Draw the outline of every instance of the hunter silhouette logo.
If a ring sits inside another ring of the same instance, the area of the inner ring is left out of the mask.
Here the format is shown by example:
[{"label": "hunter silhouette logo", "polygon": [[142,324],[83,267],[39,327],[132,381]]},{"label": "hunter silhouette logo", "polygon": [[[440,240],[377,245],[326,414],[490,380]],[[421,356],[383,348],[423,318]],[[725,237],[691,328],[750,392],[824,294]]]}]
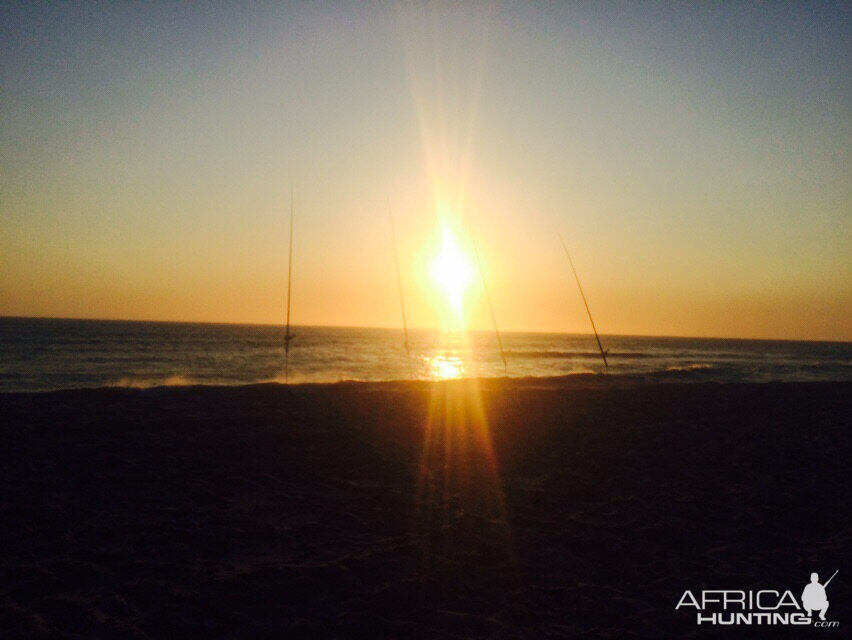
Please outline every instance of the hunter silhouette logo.
[{"label": "hunter silhouette logo", "polygon": [[805,586],[801,598],[804,610],[809,615],[814,611],[819,611],[819,616],[820,620],[825,621],[825,615],[829,605],[826,593],[826,588],[839,570],[836,570],[832,576],[823,584],[818,583],[819,577],[817,572],[811,574],[810,583]]},{"label": "hunter silhouette logo", "polygon": [[[811,625],[815,627],[839,627],[839,621],[826,621],[826,615],[829,605],[826,588],[840,570],[836,570],[824,584],[819,583],[819,575],[815,572],[810,575],[810,582],[805,587],[801,596],[801,605],[790,590],[781,591],[776,589],[745,590],[705,590],[695,593],[689,590],[685,590],[674,610],[693,607],[696,611],[696,624],[732,626],[743,625]],[[814,611],[819,613],[818,621],[812,617]]]}]

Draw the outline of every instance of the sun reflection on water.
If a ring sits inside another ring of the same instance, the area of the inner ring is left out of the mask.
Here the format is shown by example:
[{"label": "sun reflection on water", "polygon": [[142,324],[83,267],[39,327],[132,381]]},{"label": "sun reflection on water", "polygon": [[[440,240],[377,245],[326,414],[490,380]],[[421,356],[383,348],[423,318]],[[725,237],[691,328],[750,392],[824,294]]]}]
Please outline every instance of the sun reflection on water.
[{"label": "sun reflection on water", "polygon": [[464,375],[465,369],[462,360],[458,357],[442,355],[437,355],[430,359],[429,363],[430,375],[433,379],[443,380],[459,378]]}]

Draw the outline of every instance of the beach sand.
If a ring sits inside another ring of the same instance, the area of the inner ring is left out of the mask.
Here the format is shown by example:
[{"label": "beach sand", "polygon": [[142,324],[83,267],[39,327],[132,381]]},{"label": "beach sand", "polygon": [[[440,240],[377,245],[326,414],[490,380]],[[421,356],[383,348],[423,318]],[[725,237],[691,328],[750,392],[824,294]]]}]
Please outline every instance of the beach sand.
[{"label": "beach sand", "polygon": [[[829,587],[829,618],[852,624],[849,614],[850,524],[849,477],[852,383],[730,384],[653,384],[630,378],[576,376],[548,379],[205,388],[108,389],[0,396],[0,637],[219,638],[401,638],[742,637],[732,629],[696,627],[694,612],[674,611],[684,589],[790,589],[798,598],[812,571],[840,573]],[[800,628],[751,627],[747,637],[799,637]]]}]

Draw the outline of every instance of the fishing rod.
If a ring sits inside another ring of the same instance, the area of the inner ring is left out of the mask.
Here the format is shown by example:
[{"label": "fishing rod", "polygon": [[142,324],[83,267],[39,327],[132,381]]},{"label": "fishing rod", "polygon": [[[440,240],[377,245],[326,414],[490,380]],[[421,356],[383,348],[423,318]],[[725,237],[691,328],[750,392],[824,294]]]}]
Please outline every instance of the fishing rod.
[{"label": "fishing rod", "polygon": [[593,320],[591,312],[583,291],[580,281],[569,252],[563,238],[560,233],[559,237],[567,258],[571,267],[574,276],[582,299],[590,321],[594,334],[596,340],[606,369],[608,369],[608,365],[606,355],[606,351],[602,346],[600,339]]},{"label": "fishing rod", "polygon": [[394,259],[398,286],[401,313],[404,336],[404,346],[406,351],[408,362],[410,376],[413,380],[414,375],[410,349],[409,337],[408,336],[402,282],[399,264],[395,226],[392,210],[388,200],[388,212],[390,221],[393,246]]},{"label": "fishing rod", "polygon": [[485,294],[494,328],[497,341],[502,361],[504,365],[504,372],[507,372],[507,361],[501,337],[491,299],[482,267],[475,238],[473,238],[474,253],[480,275],[483,288]]},{"label": "fishing rod", "polygon": [[823,588],[827,587],[827,586],[831,581],[837,574],[839,571],[840,570],[836,570],[832,576],[824,583],[823,584]]},{"label": "fishing rod", "polygon": [[288,274],[287,301],[286,312],[286,327],[284,340],[285,342],[285,385],[289,380],[289,358],[290,342],[294,337],[290,332],[291,287],[292,279],[292,264],[293,242],[293,220],[294,216],[293,209],[293,192],[291,187],[290,210],[289,241]]}]

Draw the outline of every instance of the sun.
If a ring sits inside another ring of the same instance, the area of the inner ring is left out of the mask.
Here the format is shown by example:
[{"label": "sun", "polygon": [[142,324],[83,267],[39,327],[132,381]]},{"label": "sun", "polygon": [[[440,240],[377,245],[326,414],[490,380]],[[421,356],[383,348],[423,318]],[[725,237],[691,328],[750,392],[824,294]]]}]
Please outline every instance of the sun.
[{"label": "sun", "polygon": [[444,295],[450,308],[457,317],[461,318],[463,311],[463,300],[465,292],[473,282],[475,273],[472,265],[451,229],[444,223],[441,232],[441,243],[439,252],[432,261],[430,271],[433,279]]}]

